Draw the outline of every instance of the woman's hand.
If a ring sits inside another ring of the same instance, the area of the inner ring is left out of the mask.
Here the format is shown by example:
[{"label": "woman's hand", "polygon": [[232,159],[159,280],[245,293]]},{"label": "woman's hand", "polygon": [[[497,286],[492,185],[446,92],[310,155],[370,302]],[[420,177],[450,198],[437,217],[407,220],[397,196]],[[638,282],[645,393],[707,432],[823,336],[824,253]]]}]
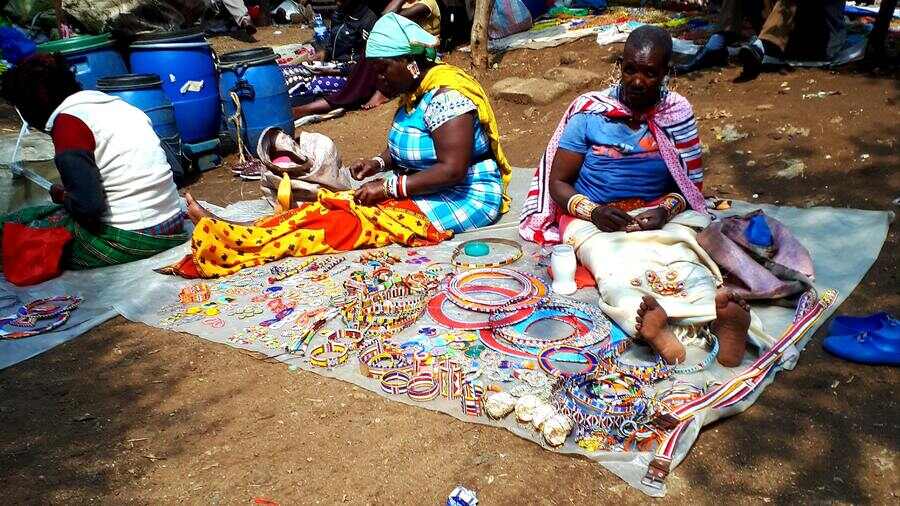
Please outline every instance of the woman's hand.
[{"label": "woman's hand", "polygon": [[367,160],[359,159],[349,166],[349,170],[353,178],[358,181],[361,181],[382,171],[381,165],[376,160],[372,159]]},{"label": "woman's hand", "polygon": [[660,230],[667,222],[668,215],[666,210],[661,207],[656,207],[641,213],[634,218],[635,223],[638,227],[637,230]]},{"label": "woman's hand", "polygon": [[384,192],[383,181],[382,179],[377,179],[366,183],[356,190],[354,194],[354,200],[357,204],[369,206],[375,205],[388,199]]},{"label": "woman's hand", "polygon": [[634,219],[622,210],[608,206],[597,206],[591,213],[591,221],[597,228],[604,232],[613,232],[625,230],[630,225],[634,223]]}]

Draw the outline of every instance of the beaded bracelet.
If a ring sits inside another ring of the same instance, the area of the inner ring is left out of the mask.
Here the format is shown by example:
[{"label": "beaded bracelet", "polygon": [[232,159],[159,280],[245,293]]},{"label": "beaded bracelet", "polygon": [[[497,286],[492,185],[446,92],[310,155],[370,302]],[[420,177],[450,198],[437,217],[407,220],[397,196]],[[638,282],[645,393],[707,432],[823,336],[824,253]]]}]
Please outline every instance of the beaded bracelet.
[{"label": "beaded bracelet", "polygon": [[[594,354],[576,347],[566,346],[552,346],[542,350],[538,356],[538,364],[542,371],[553,377],[557,377],[568,378],[574,375],[586,375],[594,371],[597,367],[599,363],[599,359]],[[585,367],[579,371],[574,373],[564,371],[554,366],[552,360],[553,355],[563,353],[576,355],[583,359],[586,363]]]},{"label": "beaded bracelet", "polygon": [[[477,269],[466,271],[451,278],[447,286],[448,297],[459,307],[473,311],[490,313],[498,311],[517,311],[524,308],[531,307],[540,302],[547,295],[547,286],[539,279],[533,276],[508,269]],[[521,289],[507,299],[498,301],[467,297],[464,289],[467,283],[481,279],[499,279],[512,279],[522,285]]]},{"label": "beaded bracelet", "polygon": [[359,355],[360,371],[362,375],[371,378],[379,379],[385,374],[393,370],[403,370],[411,368],[409,364],[401,352],[393,348],[384,347],[379,341],[370,344],[360,351]]},{"label": "beaded bracelet", "polygon": [[333,368],[346,362],[349,355],[349,346],[330,341],[325,341],[327,342],[313,349],[309,355],[309,363],[314,366],[326,368]]},{"label": "beaded bracelet", "polygon": [[407,395],[412,399],[416,401],[423,402],[433,400],[440,394],[440,384],[435,379],[432,373],[428,372],[420,372],[412,378],[409,382],[407,390]]},{"label": "beaded bracelet", "polygon": [[675,366],[674,371],[677,374],[690,374],[698,372],[710,366],[717,356],[719,349],[719,343],[717,337],[708,330],[704,329],[710,348],[710,350],[701,362],[691,366]]},{"label": "beaded bracelet", "polygon": [[462,393],[463,372],[461,364],[448,360],[444,360],[437,366],[438,374],[438,381],[440,385],[440,391],[441,395],[449,399],[458,398]]},{"label": "beaded bracelet", "polygon": [[[20,318],[12,318],[0,319],[0,339],[20,339],[37,335],[48,332],[57,328],[64,324],[70,317],[71,312],[60,312],[53,316],[39,318],[45,323],[41,326],[36,326],[37,321],[27,320]],[[22,328],[28,328],[28,330],[22,330],[8,331],[3,328],[8,326],[12,326]]]},{"label": "beaded bracelet", "polygon": [[54,297],[37,299],[21,307],[16,313],[21,317],[27,317],[37,319],[50,318],[64,312],[70,312],[77,308],[84,299],[74,296],[56,296]]},{"label": "beaded bracelet", "polygon": [[364,333],[362,331],[350,329],[343,329],[332,332],[328,337],[328,341],[333,341],[345,344],[357,350],[364,339]]},{"label": "beaded bracelet", "polygon": [[661,199],[658,205],[667,211],[667,221],[669,221],[675,216],[685,210],[687,206],[685,198],[681,195],[676,193],[669,193]]},{"label": "beaded bracelet", "polygon": [[[517,271],[506,269],[481,268],[463,272],[453,277],[448,284],[447,289],[451,299],[461,307],[468,309],[475,307],[486,307],[494,310],[525,299],[532,293],[532,286],[527,276]],[[484,278],[504,278],[517,282],[520,288],[518,292],[507,300],[495,300],[467,295],[461,289],[469,281]]]},{"label": "beaded bracelet", "polygon": [[[519,322],[529,317],[533,311],[533,307],[526,307],[513,311],[501,313],[492,313],[492,316],[497,315],[495,319],[482,321],[471,321],[455,320],[446,314],[443,309],[444,304],[448,299],[448,293],[442,292],[434,296],[427,305],[429,315],[435,322],[446,327],[459,330],[477,330],[491,328],[497,326],[508,326]],[[466,293],[473,292],[492,293],[497,295],[510,296],[514,294],[513,290],[500,287],[475,285],[466,287],[461,290]]]},{"label": "beaded bracelet", "polygon": [[[519,260],[524,254],[521,244],[516,241],[497,238],[483,238],[485,239],[470,240],[459,244],[454,250],[451,256],[451,262],[454,266],[466,269],[494,268],[511,264]],[[514,253],[508,257],[494,262],[486,263],[471,263],[461,261],[457,258],[463,254],[466,246],[473,242],[492,243],[501,244],[515,248]]]},{"label": "beaded bracelet", "polygon": [[669,378],[674,372],[674,366],[667,364],[661,356],[657,355],[656,362],[652,365],[642,365],[630,364],[622,360],[621,355],[632,345],[633,339],[626,339],[616,345],[606,357],[602,360],[601,367],[608,371],[620,372],[638,378],[647,383],[652,383]]},{"label": "beaded bracelet", "polygon": [[385,393],[393,395],[407,394],[410,381],[410,376],[404,372],[398,371],[391,371],[384,374],[381,378],[381,388]]},{"label": "beaded bracelet", "polygon": [[462,387],[462,391],[460,401],[462,411],[465,415],[476,417],[481,416],[483,407],[484,388],[481,386],[467,381]]},{"label": "beaded bracelet", "polygon": [[593,212],[599,205],[589,200],[589,198],[582,194],[575,194],[568,200],[566,208],[569,215],[585,220],[591,221],[591,216]]}]

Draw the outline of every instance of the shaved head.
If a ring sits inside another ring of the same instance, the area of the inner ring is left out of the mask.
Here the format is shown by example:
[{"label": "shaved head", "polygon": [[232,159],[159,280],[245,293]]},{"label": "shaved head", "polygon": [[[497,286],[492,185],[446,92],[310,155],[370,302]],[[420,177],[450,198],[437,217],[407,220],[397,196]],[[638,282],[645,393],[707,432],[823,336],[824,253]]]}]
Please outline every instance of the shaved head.
[{"label": "shaved head", "polygon": [[656,26],[648,25],[643,25],[633,30],[625,41],[624,53],[636,55],[642,53],[647,56],[654,54],[661,57],[661,63],[668,66],[671,60],[673,49],[672,39],[669,33],[664,29]]}]

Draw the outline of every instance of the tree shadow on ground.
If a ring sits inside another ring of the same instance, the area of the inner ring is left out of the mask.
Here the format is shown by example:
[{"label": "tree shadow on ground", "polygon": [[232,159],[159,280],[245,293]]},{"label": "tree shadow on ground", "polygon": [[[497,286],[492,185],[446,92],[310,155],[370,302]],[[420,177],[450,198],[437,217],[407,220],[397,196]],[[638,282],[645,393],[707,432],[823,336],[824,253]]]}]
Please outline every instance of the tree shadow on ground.
[{"label": "tree shadow on ground", "polygon": [[[154,349],[144,338],[154,329],[117,318],[97,329],[48,353],[0,371],[0,428],[0,489],[5,491],[5,501],[10,504],[76,502],[86,502],[96,497],[109,497],[113,482],[139,483],[153,468],[180,454],[183,449],[176,427],[191,426],[198,432],[217,431],[220,427],[195,425],[196,414],[203,411],[205,406],[239,393],[236,389],[226,395],[199,397],[200,403],[181,405],[172,402],[198,378],[196,368],[168,368],[166,360],[145,360],[158,352],[162,358],[176,350]],[[182,348],[192,347],[195,354],[197,338],[189,337]]]}]

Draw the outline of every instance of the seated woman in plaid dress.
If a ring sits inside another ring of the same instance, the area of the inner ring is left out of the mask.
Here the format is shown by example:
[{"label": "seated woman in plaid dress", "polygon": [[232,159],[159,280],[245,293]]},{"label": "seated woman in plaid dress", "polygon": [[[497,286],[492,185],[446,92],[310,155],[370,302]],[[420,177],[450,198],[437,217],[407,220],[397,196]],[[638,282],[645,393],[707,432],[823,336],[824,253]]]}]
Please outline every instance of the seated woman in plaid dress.
[{"label": "seated woman in plaid dress", "polygon": [[489,225],[510,208],[506,190],[512,170],[500,147],[496,120],[482,86],[458,68],[435,61],[436,38],[411,21],[393,13],[379,19],[368,39],[366,56],[376,66],[378,89],[388,97],[399,97],[401,103],[388,136],[387,148],[378,157],[353,163],[349,169],[354,178],[361,181],[383,172],[383,177],[366,182],[357,191],[336,192],[320,189],[317,200],[247,226],[216,219],[187,196],[190,217],[196,222],[192,254],[172,270],[184,276],[214,277],[288,256],[303,256],[398,244],[416,246],[435,244],[457,233]]}]

